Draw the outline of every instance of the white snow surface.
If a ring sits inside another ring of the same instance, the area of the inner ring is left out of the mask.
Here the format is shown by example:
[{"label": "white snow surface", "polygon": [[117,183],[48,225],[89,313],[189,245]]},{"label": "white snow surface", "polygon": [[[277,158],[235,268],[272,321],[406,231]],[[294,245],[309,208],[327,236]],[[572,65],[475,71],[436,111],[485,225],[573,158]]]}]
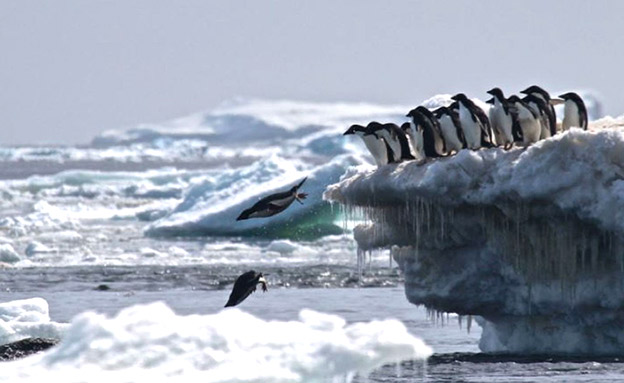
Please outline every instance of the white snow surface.
[{"label": "white snow surface", "polygon": [[32,298],[0,303],[0,344],[4,344],[14,342],[22,339],[34,337],[59,339],[63,334],[68,325],[50,321],[48,304],[43,298]]},{"label": "white snow surface", "polygon": [[68,382],[140,382],[152,380],[162,382],[177,381],[228,382],[281,382],[321,382],[350,381],[356,373],[366,373],[382,364],[409,359],[425,359],[433,351],[419,339],[409,334],[402,323],[393,319],[363,323],[347,324],[341,317],[305,310],[300,311],[299,321],[266,321],[237,309],[226,309],[214,315],[177,315],[163,302],[128,307],[112,318],[92,312],[83,313],[73,319],[60,344],[45,352],[17,361],[5,363],[0,371],[0,380],[13,382],[50,380]]},{"label": "white snow surface", "polygon": [[434,310],[481,316],[483,331],[480,346],[483,351],[496,352],[603,354],[616,354],[624,351],[624,337],[621,332],[624,321],[624,213],[624,117],[602,119],[591,123],[589,131],[574,129],[539,142],[526,149],[484,149],[477,151],[462,150],[457,155],[421,164],[415,161],[375,168],[368,165],[350,169],[337,184],[328,186],[323,198],[343,204],[348,218],[360,219],[363,214],[369,221],[355,227],[354,236],[360,250],[389,248],[405,275],[406,295],[411,302],[425,305]]}]

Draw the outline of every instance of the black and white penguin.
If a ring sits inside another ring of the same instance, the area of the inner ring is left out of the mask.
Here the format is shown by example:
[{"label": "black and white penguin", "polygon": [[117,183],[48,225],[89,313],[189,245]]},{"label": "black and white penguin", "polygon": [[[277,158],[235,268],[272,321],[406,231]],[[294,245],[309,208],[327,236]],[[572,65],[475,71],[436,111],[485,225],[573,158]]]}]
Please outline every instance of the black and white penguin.
[{"label": "black and white penguin", "polygon": [[469,149],[476,150],[482,147],[493,147],[492,141],[490,124],[487,116],[481,108],[475,105],[473,101],[467,98],[462,92],[452,97],[453,100],[457,101],[457,105],[459,110],[459,117],[463,132]]},{"label": "black and white penguin", "polygon": [[538,114],[531,109],[526,102],[519,98],[518,96],[513,95],[508,98],[508,102],[513,112],[514,125],[513,129],[518,133],[514,134],[517,142],[520,135],[522,144],[526,147],[533,143],[539,141],[541,133],[541,127]]},{"label": "black and white penguin", "polygon": [[508,102],[500,88],[496,87],[486,92],[494,97],[486,102],[493,104],[489,111],[489,118],[496,140],[496,145],[502,145],[506,151],[512,147],[514,140],[512,133],[513,121],[512,113],[510,110]]},{"label": "black and white penguin", "polygon": [[445,144],[440,129],[439,123],[433,114],[425,107],[420,106],[408,112],[406,116],[411,117],[413,126],[420,130],[422,133],[422,153],[419,155],[424,158],[437,158],[445,155]]},{"label": "black and white penguin", "polygon": [[581,97],[577,94],[573,92],[570,92],[557,96],[564,100],[564,116],[562,124],[562,129],[565,131],[572,127],[578,127],[587,130],[588,124],[588,119],[586,107]]},{"label": "black and white penguin", "polygon": [[246,299],[249,295],[255,291],[258,284],[261,284],[263,292],[268,292],[267,282],[262,273],[258,273],[253,270],[241,274],[236,280],[228,300],[224,307],[236,306]]},{"label": "black and white penguin", "polygon": [[238,216],[237,221],[253,218],[260,218],[272,216],[283,211],[291,205],[295,200],[302,204],[307,195],[306,193],[299,193],[298,190],[303,184],[306,181],[307,177],[298,184],[293,187],[288,191],[273,194],[263,198],[251,207],[245,210]]},{"label": "black and white penguin", "polygon": [[[538,96],[535,94],[530,94],[521,99],[531,108],[531,110],[539,117],[540,127],[540,139],[545,139],[549,138],[553,136],[551,121],[549,117],[549,110],[551,105],[545,102],[543,98]],[[556,128],[555,131],[556,134]]]},{"label": "black and white penguin", "polygon": [[459,119],[458,115],[445,106],[443,106],[433,111],[433,114],[438,120],[443,139],[446,145],[446,149],[449,154],[453,151],[457,152],[466,147],[466,143]]},{"label": "black and white penguin", "polygon": [[548,92],[542,88],[536,85],[533,85],[520,92],[521,93],[527,95],[533,95],[539,97],[544,100],[547,105],[547,114],[549,123],[548,125],[551,137],[555,135],[557,130],[557,122],[556,115],[554,107],[551,103],[551,98]]},{"label": "black and white penguin", "polygon": [[412,154],[410,148],[409,142],[407,136],[403,130],[397,125],[393,123],[385,123],[383,125],[386,131],[395,142],[398,140],[400,146],[399,149],[400,156],[399,157],[400,160],[414,160],[415,158]]},{"label": "black and white penguin", "polygon": [[373,157],[377,166],[381,166],[388,163],[388,156],[386,143],[380,138],[373,134],[366,134],[369,130],[368,128],[360,125],[354,124],[342,135],[355,135],[360,137],[363,141],[365,145]]}]

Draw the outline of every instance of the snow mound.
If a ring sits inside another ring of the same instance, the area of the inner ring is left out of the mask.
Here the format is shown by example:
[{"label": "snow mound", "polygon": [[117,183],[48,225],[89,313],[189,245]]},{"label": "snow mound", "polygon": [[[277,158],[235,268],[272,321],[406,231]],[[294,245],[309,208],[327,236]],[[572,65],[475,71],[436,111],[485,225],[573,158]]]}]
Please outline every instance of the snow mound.
[{"label": "snow mound", "polygon": [[[334,224],[335,213],[331,211],[329,204],[322,199],[322,192],[328,183],[336,182],[348,167],[361,164],[363,160],[357,156],[350,155],[337,157],[325,164],[309,169],[309,165],[293,160],[287,161],[280,157],[274,156],[248,167],[227,172],[217,180],[208,180],[190,189],[181,203],[169,214],[147,226],[146,234],[152,236],[227,235],[249,235],[269,237],[313,238],[341,232],[341,228]],[[282,213],[269,218],[235,221],[239,214],[263,197],[273,193],[288,190],[306,176],[308,178],[301,190],[309,195],[302,206],[295,202]]]},{"label": "snow mound", "polygon": [[491,352],[612,354],[624,352],[624,336],[620,331],[624,323],[624,188],[624,118],[606,118],[590,124],[590,131],[574,129],[539,142],[526,149],[462,151],[456,155],[420,165],[414,161],[372,169],[350,169],[339,183],[328,186],[323,198],[343,204],[347,217],[365,217],[368,221],[354,228],[354,237],[360,249],[391,248],[393,257],[405,273],[406,295],[411,302],[425,305],[434,310],[481,316],[483,330],[481,350]]},{"label": "snow mound", "polygon": [[20,361],[5,363],[0,373],[0,380],[14,381],[40,379],[69,382],[119,381],[134,382],[153,380],[165,381],[242,382],[299,382],[350,381],[355,373],[365,373],[386,363],[410,359],[424,359],[433,351],[420,340],[409,334],[401,322],[394,320],[375,321],[367,323],[346,324],[342,318],[306,310],[301,311],[299,322],[265,321],[236,309],[229,309],[213,315],[178,316],[162,302],[147,305],[138,305],[122,310],[114,319],[90,312],[79,315],[72,322],[60,344],[44,353]]},{"label": "snow mound", "polygon": [[5,344],[32,337],[51,338],[57,339],[61,337],[68,325],[50,321],[49,311],[47,302],[41,298],[32,298],[30,299],[18,300],[4,303],[0,303],[0,344]]}]

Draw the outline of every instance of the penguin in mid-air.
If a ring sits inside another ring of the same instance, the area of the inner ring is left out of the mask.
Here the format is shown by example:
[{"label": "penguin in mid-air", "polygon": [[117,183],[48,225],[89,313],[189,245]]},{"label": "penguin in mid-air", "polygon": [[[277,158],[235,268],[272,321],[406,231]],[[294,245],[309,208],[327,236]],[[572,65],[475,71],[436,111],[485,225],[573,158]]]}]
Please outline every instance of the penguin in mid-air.
[{"label": "penguin in mid-air", "polygon": [[508,102],[500,88],[496,87],[486,92],[494,97],[487,101],[487,103],[493,104],[489,111],[489,118],[496,140],[496,145],[503,145],[504,149],[507,150],[511,148],[514,142],[514,138],[512,133],[513,123],[512,111],[510,110]]},{"label": "penguin in mid-air", "polygon": [[347,131],[345,131],[343,135],[355,135],[360,137],[363,141],[365,145],[373,157],[377,166],[381,166],[388,163],[388,156],[386,143],[380,138],[373,134],[368,134],[370,130],[366,127],[359,125],[355,124],[351,125]]},{"label": "penguin in mid-air", "polygon": [[422,106],[420,106],[407,113],[406,117],[411,117],[412,119],[411,125],[416,129],[421,132],[422,140],[422,152],[418,154],[423,158],[437,158],[445,155],[445,144],[441,134],[439,122],[433,114],[426,108]]},{"label": "penguin in mid-air", "polygon": [[270,217],[283,211],[291,205],[295,200],[302,204],[307,195],[306,193],[299,193],[298,190],[308,178],[306,176],[299,184],[294,186],[288,191],[273,194],[263,198],[250,208],[245,210],[238,216],[237,221],[255,218]]},{"label": "penguin in mid-air", "polygon": [[246,299],[249,295],[255,291],[258,284],[261,284],[263,292],[268,292],[267,282],[262,273],[258,273],[253,270],[241,274],[236,280],[228,300],[224,307],[236,306]]},{"label": "penguin in mid-air", "polygon": [[539,141],[541,133],[541,126],[538,114],[532,110],[530,106],[516,95],[512,95],[507,99],[512,108],[514,120],[514,125],[513,129],[517,132],[513,135],[517,137],[517,136],[521,135],[523,145],[527,147],[531,144]]},{"label": "penguin in mid-air", "polygon": [[588,119],[586,107],[581,97],[577,94],[573,92],[569,92],[558,96],[560,98],[564,100],[564,116],[562,124],[562,129],[565,131],[572,127],[578,127],[584,130],[587,130],[588,124]]},{"label": "penguin in mid-air", "polygon": [[489,120],[484,111],[462,93],[459,93],[452,97],[453,100],[457,101],[457,104],[452,104],[457,106],[459,110],[459,117],[463,132],[469,149],[476,150],[482,147],[493,147]]},{"label": "penguin in mid-air", "polygon": [[452,151],[459,152],[461,149],[466,148],[466,143],[459,119],[458,115],[448,108],[443,106],[433,111],[433,115],[437,118],[445,144],[447,153],[451,153]]},{"label": "penguin in mid-air", "polygon": [[557,122],[556,115],[554,107],[551,102],[551,98],[548,92],[542,88],[536,85],[533,85],[519,92],[526,95],[533,95],[542,99],[543,99],[547,106],[548,126],[550,132],[550,136],[554,136],[556,134]]}]

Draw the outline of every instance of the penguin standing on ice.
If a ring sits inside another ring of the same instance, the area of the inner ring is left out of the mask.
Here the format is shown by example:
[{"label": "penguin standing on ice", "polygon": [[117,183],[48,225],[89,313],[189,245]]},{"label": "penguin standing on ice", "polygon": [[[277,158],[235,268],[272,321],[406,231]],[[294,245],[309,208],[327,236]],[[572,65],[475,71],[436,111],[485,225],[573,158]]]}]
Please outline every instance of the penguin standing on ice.
[{"label": "penguin standing on ice", "polygon": [[515,137],[521,136],[522,143],[526,147],[533,143],[537,142],[540,138],[541,132],[541,127],[538,114],[532,110],[528,104],[517,96],[513,95],[508,98],[508,101],[512,108],[514,119],[514,125],[513,130],[515,130]]},{"label": "penguin standing on ice", "polygon": [[543,99],[547,106],[546,113],[548,117],[548,127],[550,132],[550,136],[554,136],[556,133],[557,122],[556,119],[556,115],[554,107],[551,103],[551,98],[548,92],[542,88],[536,85],[533,85],[520,92],[521,93],[527,95],[533,95],[542,99]]},{"label": "penguin standing on ice", "polygon": [[351,125],[347,131],[345,131],[343,135],[355,135],[361,138],[369,151],[373,157],[377,166],[381,166],[388,163],[388,156],[386,143],[380,138],[373,134],[366,134],[370,131],[368,128],[360,125],[355,124]]},{"label": "penguin standing on ice", "polygon": [[550,124],[549,111],[550,104],[548,104],[540,97],[533,94],[530,94],[521,99],[531,108],[531,109],[538,117],[540,124],[540,139],[544,139],[552,137],[552,128]]},{"label": "penguin standing on ice", "polygon": [[408,140],[404,132],[395,124],[390,123],[384,124],[374,121],[369,123],[367,127],[369,130],[366,134],[373,134],[383,139],[387,144],[387,148],[389,149],[388,158],[388,163],[399,162],[403,160],[410,160],[415,159],[410,150]]},{"label": "penguin standing on ice", "polygon": [[272,216],[283,211],[291,205],[295,200],[302,204],[307,195],[306,193],[299,193],[298,190],[308,178],[306,176],[299,184],[294,186],[288,191],[273,194],[263,198],[250,208],[245,210],[238,216],[237,221],[253,218],[259,218]]},{"label": "penguin standing on ice", "polygon": [[405,116],[413,118],[411,124],[422,132],[422,152],[418,154],[423,158],[437,158],[445,155],[445,144],[440,129],[439,123],[433,114],[425,107],[420,106],[408,112],[409,113]]},{"label": "penguin standing on ice", "polygon": [[482,147],[493,147],[489,120],[482,109],[475,105],[473,101],[467,98],[465,94],[459,93],[452,97],[453,100],[457,101],[457,106],[459,110],[459,117],[462,129],[469,149],[476,150]]},{"label": "penguin standing on ice", "polygon": [[562,124],[562,129],[565,131],[572,127],[578,127],[584,130],[587,130],[588,124],[588,119],[586,107],[581,97],[577,94],[573,92],[569,92],[558,96],[560,98],[564,100],[564,116]]},{"label": "penguin standing on ice", "polygon": [[237,278],[235,282],[231,293],[227,302],[224,307],[229,307],[237,305],[246,299],[249,295],[255,291],[258,284],[261,284],[263,292],[268,292],[267,282],[262,273],[258,273],[253,270],[249,271],[244,273]]},{"label": "penguin standing on ice", "polygon": [[452,111],[446,107],[443,106],[433,111],[433,115],[437,118],[444,141],[446,145],[446,149],[449,154],[453,151],[457,152],[466,147],[466,143],[458,116]]},{"label": "penguin standing on ice", "polygon": [[512,132],[513,122],[512,112],[509,107],[509,104],[501,89],[496,87],[486,92],[494,97],[487,101],[487,103],[493,104],[489,111],[489,119],[495,135],[497,145],[503,145],[504,149],[506,150],[510,149],[513,144],[514,140]]}]

